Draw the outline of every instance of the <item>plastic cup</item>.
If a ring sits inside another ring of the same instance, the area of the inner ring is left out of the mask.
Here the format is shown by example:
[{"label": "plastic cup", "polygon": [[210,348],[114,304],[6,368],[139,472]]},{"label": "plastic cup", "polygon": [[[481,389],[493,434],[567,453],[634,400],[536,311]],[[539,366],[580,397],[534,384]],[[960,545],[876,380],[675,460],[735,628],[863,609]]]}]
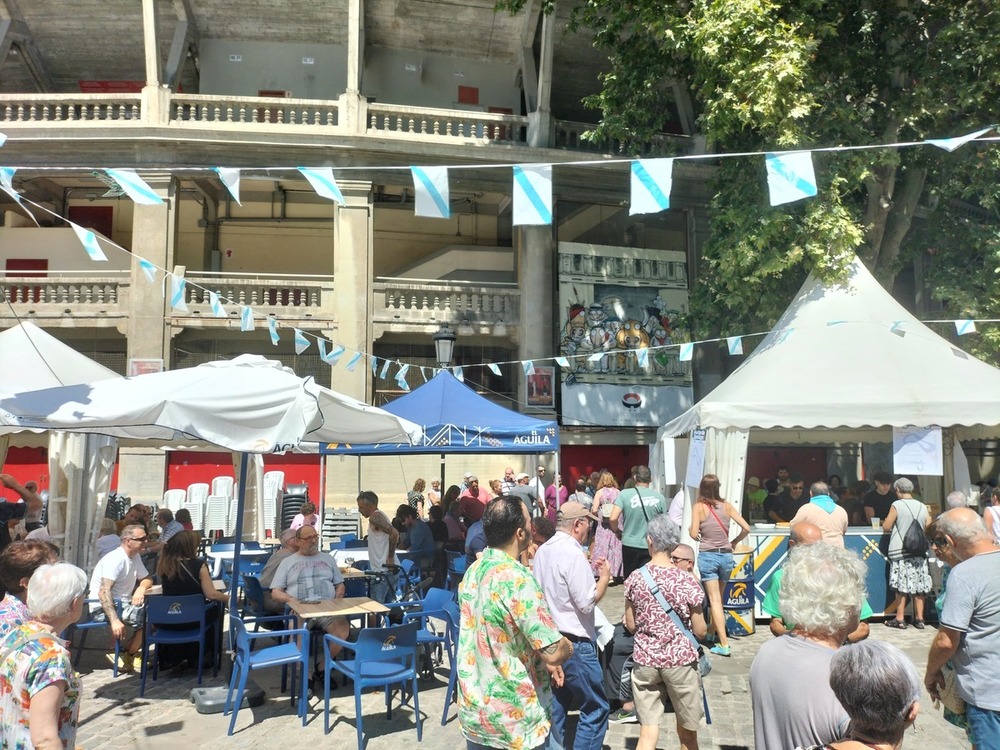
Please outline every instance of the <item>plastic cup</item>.
[{"label": "plastic cup", "polygon": [[871,520],[872,529],[877,530],[881,530],[881,519],[874,516]]}]

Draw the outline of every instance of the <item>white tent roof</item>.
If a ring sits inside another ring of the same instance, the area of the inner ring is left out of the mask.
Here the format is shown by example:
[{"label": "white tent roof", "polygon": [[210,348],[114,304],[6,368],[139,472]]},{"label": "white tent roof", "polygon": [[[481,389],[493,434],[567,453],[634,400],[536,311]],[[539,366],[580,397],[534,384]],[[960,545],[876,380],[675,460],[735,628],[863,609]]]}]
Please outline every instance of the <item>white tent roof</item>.
[{"label": "white tent roof", "polygon": [[230,450],[263,453],[288,451],[303,441],[368,443],[417,441],[422,435],[420,428],[410,422],[316,384],[311,378],[301,378],[278,362],[257,356],[243,355],[231,361],[212,362],[191,368],[26,392],[0,398],[0,433],[32,428],[104,434],[122,438],[174,440],[188,438],[204,440]]},{"label": "white tent roof", "polygon": [[696,405],[660,429],[660,436],[677,436],[698,428],[805,428],[999,425],[1000,421],[1000,371],[955,347],[916,319],[887,293],[858,259],[853,260],[846,283],[831,286],[811,276],[767,337],[736,371]]},{"label": "white tent roof", "polygon": [[30,322],[24,322],[18,325],[0,332],[0,393],[7,394],[66,385],[75,385],[120,377],[117,373],[92,360],[65,344]]}]

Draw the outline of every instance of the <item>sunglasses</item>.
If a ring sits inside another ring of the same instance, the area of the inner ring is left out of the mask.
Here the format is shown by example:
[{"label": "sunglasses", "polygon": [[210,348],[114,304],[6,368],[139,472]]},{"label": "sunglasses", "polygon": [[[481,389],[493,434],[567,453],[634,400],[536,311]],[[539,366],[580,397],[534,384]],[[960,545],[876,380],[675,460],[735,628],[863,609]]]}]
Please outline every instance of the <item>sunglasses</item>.
[{"label": "sunglasses", "polygon": [[142,537],[133,537],[129,538],[130,541],[143,542],[147,540],[148,539],[147,535]]},{"label": "sunglasses", "polygon": [[949,544],[948,540],[943,537],[936,537],[930,540],[930,545],[934,547],[942,548],[948,546]]},{"label": "sunglasses", "polygon": [[679,557],[671,556],[670,561],[675,564],[683,563],[692,563],[693,565],[694,560],[689,558],[683,558]]}]

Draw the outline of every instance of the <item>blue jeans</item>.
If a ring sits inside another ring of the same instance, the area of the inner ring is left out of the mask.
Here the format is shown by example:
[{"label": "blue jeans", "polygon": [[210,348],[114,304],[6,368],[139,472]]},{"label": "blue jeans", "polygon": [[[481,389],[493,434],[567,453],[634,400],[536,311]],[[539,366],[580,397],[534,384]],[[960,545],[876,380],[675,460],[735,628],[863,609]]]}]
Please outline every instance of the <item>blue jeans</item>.
[{"label": "blue jeans", "polygon": [[567,714],[574,702],[579,706],[579,716],[573,750],[601,750],[607,729],[610,710],[604,689],[602,672],[594,641],[573,641],[574,653],[562,666],[565,678],[563,688],[553,687],[553,696],[551,729],[546,745],[546,750],[563,750]]},{"label": "blue jeans", "polygon": [[966,716],[975,746],[979,748],[1000,748],[1000,712],[981,708],[966,703]]}]

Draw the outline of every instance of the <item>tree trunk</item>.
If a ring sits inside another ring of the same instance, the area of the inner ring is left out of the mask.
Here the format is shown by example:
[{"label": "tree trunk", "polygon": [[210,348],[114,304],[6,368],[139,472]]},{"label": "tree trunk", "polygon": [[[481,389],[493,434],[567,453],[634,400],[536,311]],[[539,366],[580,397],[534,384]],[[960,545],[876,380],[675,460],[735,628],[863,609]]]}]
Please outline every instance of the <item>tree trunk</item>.
[{"label": "tree trunk", "polygon": [[926,168],[911,167],[905,170],[895,195],[891,212],[886,225],[878,255],[877,271],[878,277],[885,288],[891,292],[896,274],[895,262],[899,255],[901,245],[911,226],[915,210],[923,190],[927,175]]}]

